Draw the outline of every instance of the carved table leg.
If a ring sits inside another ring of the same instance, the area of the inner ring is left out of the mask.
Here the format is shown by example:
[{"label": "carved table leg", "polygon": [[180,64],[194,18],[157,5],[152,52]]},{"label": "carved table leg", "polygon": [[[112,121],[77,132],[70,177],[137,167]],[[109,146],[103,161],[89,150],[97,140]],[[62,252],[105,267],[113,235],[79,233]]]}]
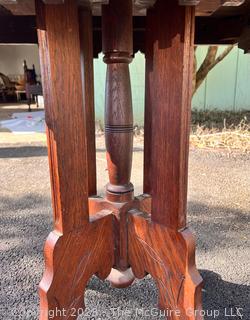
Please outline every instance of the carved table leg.
[{"label": "carved table leg", "polygon": [[[86,122],[93,120],[88,118],[86,111],[88,100],[83,99],[83,89],[85,78],[81,74],[81,66],[78,16],[77,5],[75,1],[65,0],[63,4],[57,5],[44,5],[42,1],[38,0],[36,4],[39,44],[45,104],[45,111],[52,192],[54,219],[54,231],[50,233],[45,245],[45,271],[39,287],[40,299],[40,319],[62,319],[75,318],[78,312],[83,306],[84,289],[89,278],[96,273],[103,279],[107,277],[113,265],[113,218],[110,212],[103,210],[93,216],[89,220],[88,207],[88,194],[93,192],[89,190],[88,171],[88,155],[89,149],[86,143]],[[86,55],[82,58],[86,59]]]},{"label": "carved table leg", "polygon": [[[201,309],[201,286],[202,280],[197,271],[194,257],[195,249],[194,240],[186,225],[187,184],[189,121],[191,97],[193,54],[194,7],[179,7],[177,1],[158,0],[153,8],[148,11],[147,16],[146,39],[146,93],[144,161],[144,192],[152,195],[152,204],[151,215],[130,211],[129,220],[129,235],[128,239],[129,247],[129,261],[136,276],[140,278],[149,273],[153,276],[158,286],[160,307],[174,312],[168,318],[173,319],[201,319],[198,312],[195,316],[194,309]],[[180,317],[176,314],[180,311]]]}]

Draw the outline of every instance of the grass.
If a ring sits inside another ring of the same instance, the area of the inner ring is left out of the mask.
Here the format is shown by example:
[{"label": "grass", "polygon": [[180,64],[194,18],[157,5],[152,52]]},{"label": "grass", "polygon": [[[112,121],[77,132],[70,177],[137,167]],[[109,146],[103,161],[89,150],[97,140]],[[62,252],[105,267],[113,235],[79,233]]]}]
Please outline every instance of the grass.
[{"label": "grass", "polygon": [[[216,149],[223,149],[230,153],[235,152],[250,153],[250,111],[234,112],[225,111],[225,112],[215,110],[211,111],[196,111],[192,111],[190,145],[197,148]],[[134,125],[134,131],[135,143],[139,143],[143,144],[144,136],[144,126]],[[101,136],[104,134],[103,130],[103,126],[100,121],[96,123],[96,132],[97,136]]]},{"label": "grass", "polygon": [[192,121],[190,141],[192,146],[200,148],[227,149],[229,152],[238,151],[246,153],[250,153],[250,111],[234,112],[224,112],[213,110],[215,111],[192,111]]},{"label": "grass", "polygon": [[[235,152],[250,153],[250,111],[234,112],[212,110],[214,111],[192,111],[190,145],[197,148],[214,149],[223,149],[230,153]],[[144,132],[143,126],[134,125],[134,135],[137,142],[143,142]]]}]

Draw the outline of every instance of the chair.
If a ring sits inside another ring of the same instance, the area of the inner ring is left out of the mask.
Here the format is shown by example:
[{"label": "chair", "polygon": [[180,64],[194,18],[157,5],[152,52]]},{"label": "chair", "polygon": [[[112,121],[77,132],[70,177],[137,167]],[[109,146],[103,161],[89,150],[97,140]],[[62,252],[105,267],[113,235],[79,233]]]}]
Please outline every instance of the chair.
[{"label": "chair", "polygon": [[38,100],[38,95],[42,95],[42,87],[40,83],[38,82],[37,81],[37,77],[34,64],[33,63],[32,69],[28,69],[27,64],[25,59],[23,64],[24,70],[25,88],[27,100],[29,108],[28,111],[31,111],[31,103],[34,97],[37,107],[38,108],[39,107]]},{"label": "chair", "polygon": [[16,93],[16,89],[15,87],[17,83],[13,81],[10,80],[9,77],[2,73],[0,73],[0,77],[2,81],[2,85],[0,85],[0,94],[2,97],[4,102],[5,101],[6,101],[8,96],[14,96]]}]

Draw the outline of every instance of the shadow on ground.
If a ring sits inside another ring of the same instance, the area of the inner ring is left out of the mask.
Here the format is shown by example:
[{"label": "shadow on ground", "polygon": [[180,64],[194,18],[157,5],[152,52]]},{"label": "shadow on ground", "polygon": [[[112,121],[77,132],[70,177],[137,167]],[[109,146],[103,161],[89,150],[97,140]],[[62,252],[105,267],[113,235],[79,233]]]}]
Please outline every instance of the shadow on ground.
[{"label": "shadow on ground", "polygon": [[190,201],[188,204],[188,222],[192,230],[193,229],[197,239],[197,246],[198,250],[211,251],[215,251],[219,248],[240,248],[244,243],[246,246],[249,239],[249,227],[250,219],[249,212],[220,206],[214,206],[199,202]]},{"label": "shadow on ground", "polygon": [[[47,156],[47,147],[39,146],[20,146],[16,147],[4,147],[0,148],[0,158],[19,158],[36,157],[40,157]],[[134,147],[132,152],[142,152],[142,148],[138,147]],[[106,152],[106,148],[97,148],[96,151],[97,153],[102,152],[100,153]]]},{"label": "shadow on ground", "polygon": [[[23,319],[37,319],[38,303],[37,286],[41,278],[43,270],[43,261],[42,250],[43,244],[49,232],[52,228],[52,219],[50,198],[34,193],[18,198],[4,197],[0,198],[1,260],[1,284],[0,303],[3,307],[4,320]],[[96,319],[127,319],[126,314],[130,314],[129,319],[151,319],[143,315],[145,310],[156,308],[157,304],[157,291],[154,281],[148,276],[144,279],[136,282],[130,287],[124,290],[111,288],[107,282],[101,282],[95,276],[90,280],[86,294],[86,314],[78,318],[87,320],[90,315]],[[189,206],[191,226],[198,235],[198,255],[206,256],[208,252],[214,252],[215,257],[221,249],[232,250],[246,245],[243,235],[247,233],[247,224],[248,220],[245,212],[224,207],[214,207],[198,202],[190,202]],[[212,271],[206,270],[200,270],[204,279],[203,306],[205,311],[219,310],[220,314],[216,319],[230,319],[225,312],[225,308],[228,313],[232,312],[236,316],[231,319],[243,319],[239,314],[237,316],[237,307],[243,314],[244,319],[250,319],[249,301],[250,297],[250,288],[246,285],[224,281],[225,273],[220,275]],[[204,319],[213,319],[208,312]],[[156,315],[153,319],[163,319]],[[98,313],[96,318],[93,312]]]},{"label": "shadow on ground", "polygon": [[[156,310],[157,306],[157,289],[155,283],[151,277],[148,276],[140,281],[136,280],[134,284],[130,287],[125,289],[117,289],[111,288],[107,282],[102,282],[94,277],[90,280],[86,294],[87,306],[86,313],[90,316],[94,315],[93,311],[91,311],[93,297],[91,295],[93,291],[98,292],[98,296],[102,299],[102,296],[108,297],[108,302],[111,298],[112,304],[110,314],[115,316],[127,313],[129,315],[133,317],[135,315],[142,316],[141,319],[151,319],[142,315],[148,310],[151,310],[156,316],[150,317],[156,319],[163,319],[165,318],[160,316],[161,312]],[[203,299],[203,310],[202,312],[205,320],[213,319],[215,318],[220,320],[225,319],[249,319],[250,314],[249,303],[249,299],[250,287],[246,285],[235,284],[223,280],[219,274],[208,270],[199,270],[204,280]],[[98,303],[95,311],[99,316],[102,309],[98,309]]]},{"label": "shadow on ground", "polygon": [[47,147],[37,146],[22,147],[18,146],[19,147],[6,147],[0,148],[0,158],[17,158],[36,157],[47,156]]}]

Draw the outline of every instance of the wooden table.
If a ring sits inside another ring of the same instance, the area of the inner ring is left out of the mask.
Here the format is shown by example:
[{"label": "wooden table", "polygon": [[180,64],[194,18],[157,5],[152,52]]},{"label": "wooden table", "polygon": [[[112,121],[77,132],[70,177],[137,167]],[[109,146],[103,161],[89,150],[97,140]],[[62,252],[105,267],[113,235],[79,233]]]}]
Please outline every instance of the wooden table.
[{"label": "wooden table", "polygon": [[[53,319],[72,319],[83,306],[84,289],[90,277],[95,274],[102,279],[107,278],[115,287],[125,287],[131,284],[135,278],[142,278],[149,272],[156,282],[159,292],[159,307],[168,311],[169,319],[202,319],[201,289],[203,281],[195,266],[195,240],[187,225],[186,215],[190,109],[192,80],[195,4],[199,15],[210,15],[223,5],[230,6],[240,5],[243,1],[195,1],[137,0],[133,11],[137,14],[146,14],[145,38],[142,42],[146,60],[146,72],[144,166],[144,194],[134,196],[134,186],[130,180],[133,144],[133,119],[129,65],[133,59],[133,47],[132,0],[111,0],[102,6],[102,49],[107,67],[105,113],[105,131],[109,177],[105,197],[98,197],[96,190],[96,159],[93,80],[93,47],[92,14],[100,15],[100,4],[91,8],[85,0],[79,8],[76,1],[46,1],[36,0],[36,12],[46,120],[54,219],[54,230],[50,233],[45,245],[45,271],[39,287],[40,299],[40,319],[44,320],[53,314]],[[95,36],[94,50],[99,47],[98,36]]]}]

